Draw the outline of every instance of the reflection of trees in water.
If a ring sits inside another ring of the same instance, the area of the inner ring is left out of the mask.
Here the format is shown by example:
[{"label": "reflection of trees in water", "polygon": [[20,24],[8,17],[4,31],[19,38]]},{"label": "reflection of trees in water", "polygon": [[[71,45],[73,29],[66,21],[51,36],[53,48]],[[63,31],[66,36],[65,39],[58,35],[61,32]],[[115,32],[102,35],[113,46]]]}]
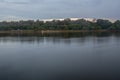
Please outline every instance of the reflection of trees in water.
[{"label": "reflection of trees in water", "polygon": [[11,37],[15,36],[16,37],[17,36],[22,37],[26,37],[30,36],[31,38],[31,36],[42,37],[57,37],[66,38],[70,38],[73,37],[71,38],[76,37],[80,37],[93,36],[101,37],[106,36],[104,37],[110,36],[114,34],[118,36],[120,36],[120,32],[65,32],[51,33],[37,33],[35,32],[31,33],[33,32],[29,33],[21,33],[17,32],[19,33],[0,33],[0,37],[6,37],[10,36]]},{"label": "reflection of trees in water", "polygon": [[[98,32],[97,33],[93,32],[73,32],[75,33],[69,32],[70,33],[65,32],[67,33],[47,33],[43,34],[39,33],[26,33],[28,34],[20,33],[13,33],[15,34],[11,33],[8,33],[0,34],[0,42],[18,42],[25,43],[23,42],[33,43],[35,42],[40,43],[49,42],[53,42],[54,44],[63,43],[70,44],[72,42],[80,43],[84,43],[85,41],[89,41],[89,39],[92,40],[92,39],[94,40],[92,41],[97,40],[97,42],[100,42],[98,43],[105,41],[105,42],[109,40],[109,38],[107,39],[102,39],[105,37],[116,36],[114,37],[120,38],[120,33],[118,32],[119,33],[113,32],[114,33],[110,32],[100,32],[102,33]],[[94,39],[95,38],[97,39]]]}]

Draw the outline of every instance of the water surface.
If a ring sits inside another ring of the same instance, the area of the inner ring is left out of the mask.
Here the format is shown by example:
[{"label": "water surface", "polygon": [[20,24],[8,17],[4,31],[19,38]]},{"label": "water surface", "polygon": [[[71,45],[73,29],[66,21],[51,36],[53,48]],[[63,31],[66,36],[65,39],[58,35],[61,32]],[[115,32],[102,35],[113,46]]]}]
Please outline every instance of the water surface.
[{"label": "water surface", "polygon": [[28,34],[17,33],[15,34],[0,34],[0,80],[120,80],[120,33],[113,33],[106,32],[102,33],[59,33],[39,34],[34,33]]}]

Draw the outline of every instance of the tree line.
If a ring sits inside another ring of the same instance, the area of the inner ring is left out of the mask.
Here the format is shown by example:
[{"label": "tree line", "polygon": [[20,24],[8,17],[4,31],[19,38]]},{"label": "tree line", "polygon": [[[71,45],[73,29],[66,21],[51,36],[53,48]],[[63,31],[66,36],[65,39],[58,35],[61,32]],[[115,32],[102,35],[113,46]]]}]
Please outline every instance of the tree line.
[{"label": "tree line", "polygon": [[68,18],[66,19],[65,19],[62,21],[59,20],[47,21],[46,22],[38,20],[34,21],[35,20],[21,21],[17,21],[5,22],[7,21],[0,22],[0,29],[1,31],[8,30],[120,30],[120,20],[118,20],[113,23],[108,20],[99,19],[94,22],[87,21],[83,19],[74,20],[74,21]]}]

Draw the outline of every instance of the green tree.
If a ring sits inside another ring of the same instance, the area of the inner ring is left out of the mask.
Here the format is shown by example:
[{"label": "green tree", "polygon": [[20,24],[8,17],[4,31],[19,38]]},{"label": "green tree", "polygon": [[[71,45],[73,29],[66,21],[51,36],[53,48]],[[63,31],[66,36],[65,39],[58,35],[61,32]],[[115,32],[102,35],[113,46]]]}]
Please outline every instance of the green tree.
[{"label": "green tree", "polygon": [[96,24],[102,28],[103,29],[109,29],[112,25],[112,23],[108,20],[106,20],[98,19],[96,23]]}]

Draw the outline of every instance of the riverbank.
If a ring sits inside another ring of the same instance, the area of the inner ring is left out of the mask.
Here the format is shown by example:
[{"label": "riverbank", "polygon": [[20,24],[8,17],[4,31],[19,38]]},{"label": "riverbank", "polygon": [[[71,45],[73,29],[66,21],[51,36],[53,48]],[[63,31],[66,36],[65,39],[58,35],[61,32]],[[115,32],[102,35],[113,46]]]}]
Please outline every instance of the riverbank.
[{"label": "riverbank", "polygon": [[36,30],[38,31],[32,30],[12,30],[10,31],[0,31],[0,33],[61,33],[74,32],[118,32],[120,31],[114,30]]}]

